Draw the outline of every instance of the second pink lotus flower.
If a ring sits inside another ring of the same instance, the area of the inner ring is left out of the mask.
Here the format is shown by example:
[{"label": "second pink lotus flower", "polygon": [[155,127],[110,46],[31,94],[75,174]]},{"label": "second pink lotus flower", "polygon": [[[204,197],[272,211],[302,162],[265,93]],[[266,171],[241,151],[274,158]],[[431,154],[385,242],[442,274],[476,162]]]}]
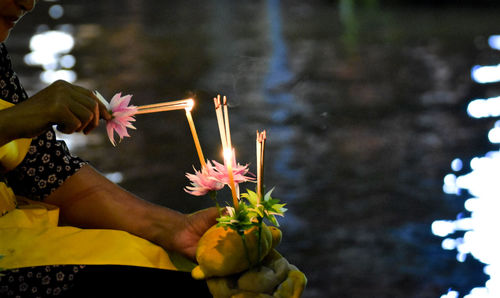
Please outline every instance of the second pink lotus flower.
[{"label": "second pink lotus flower", "polygon": [[187,186],[184,190],[192,195],[199,196],[204,195],[211,191],[218,191],[224,187],[224,183],[217,178],[218,174],[211,162],[207,160],[206,167],[199,171],[195,169],[195,174],[186,173],[186,177],[191,181],[191,186]]},{"label": "second pink lotus flower", "polygon": [[[211,191],[217,191],[223,188],[229,181],[227,166],[212,160],[213,164],[208,160],[205,168],[200,171],[195,170],[194,174],[187,173],[186,176],[191,182],[191,186],[186,186],[185,191],[191,194],[191,195],[200,196],[204,195]],[[237,184],[255,180],[253,173],[249,173],[248,164],[243,166],[239,164],[238,165],[234,159],[232,165],[234,181]]]}]

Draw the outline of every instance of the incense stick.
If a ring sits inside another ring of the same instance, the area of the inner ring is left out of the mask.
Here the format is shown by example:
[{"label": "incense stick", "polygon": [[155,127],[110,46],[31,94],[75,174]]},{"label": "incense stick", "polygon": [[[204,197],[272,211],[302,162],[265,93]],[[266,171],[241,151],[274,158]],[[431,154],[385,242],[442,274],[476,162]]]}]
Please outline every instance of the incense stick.
[{"label": "incense stick", "polygon": [[216,111],[216,115],[218,124],[223,151],[226,150],[227,146],[227,141],[225,129],[225,125],[224,124],[222,111],[220,99],[220,95],[218,95],[217,98],[214,98],[214,102]]},{"label": "incense stick", "polygon": [[233,173],[232,164],[234,157],[234,152],[231,143],[229,125],[229,121],[227,107],[227,99],[224,95],[223,101],[224,109],[224,114],[223,112],[220,99],[220,95],[213,99],[215,107],[217,119],[222,145],[225,164],[227,168],[229,181],[229,187],[230,187],[233,200],[233,204],[235,209],[239,209],[239,196],[235,185]]},{"label": "incense stick", "polygon": [[186,115],[190,128],[193,138],[197,152],[200,162],[202,170],[207,168],[206,167],[206,163],[204,158],[199,140],[191,114],[189,109],[186,109]]},{"label": "incense stick", "polygon": [[193,100],[191,99],[183,99],[185,100],[181,100],[151,104],[139,106],[137,107],[138,111],[136,114],[143,114],[160,112],[178,110],[187,109],[193,106]]},{"label": "incense stick", "polygon": [[223,98],[224,114],[225,131],[226,135],[226,139],[227,145],[226,143],[226,148],[232,148],[232,146],[230,130],[228,115],[227,99],[225,95]]},{"label": "incense stick", "polygon": [[256,159],[257,167],[257,190],[258,204],[262,198],[262,193],[264,174],[264,156],[265,148],[266,132],[265,130],[261,132],[257,131],[256,143],[257,155],[257,161]]}]

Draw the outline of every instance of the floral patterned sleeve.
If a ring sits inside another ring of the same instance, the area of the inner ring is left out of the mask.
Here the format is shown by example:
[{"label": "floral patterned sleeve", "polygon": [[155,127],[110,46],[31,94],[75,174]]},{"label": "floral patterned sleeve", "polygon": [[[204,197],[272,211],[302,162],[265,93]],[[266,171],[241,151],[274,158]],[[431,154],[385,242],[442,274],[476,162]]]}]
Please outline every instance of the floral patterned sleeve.
[{"label": "floral patterned sleeve", "polygon": [[86,162],[70,153],[65,143],[56,139],[55,134],[53,130],[49,130],[44,134],[34,139],[33,140],[27,155],[21,164],[15,169],[6,175],[9,184],[17,195],[25,196],[34,200],[43,200],[62,184],[68,178],[81,168]]},{"label": "floral patterned sleeve", "polygon": [[[70,153],[66,145],[63,141],[57,140],[53,128],[43,134],[33,139],[28,153],[20,165],[15,169],[5,175],[9,186],[12,187],[15,193],[36,200],[43,200],[63,183],[68,178],[81,168],[86,162]],[[16,104],[28,98],[28,97],[16,74],[12,69],[12,65],[4,45],[0,43],[0,99]]]}]

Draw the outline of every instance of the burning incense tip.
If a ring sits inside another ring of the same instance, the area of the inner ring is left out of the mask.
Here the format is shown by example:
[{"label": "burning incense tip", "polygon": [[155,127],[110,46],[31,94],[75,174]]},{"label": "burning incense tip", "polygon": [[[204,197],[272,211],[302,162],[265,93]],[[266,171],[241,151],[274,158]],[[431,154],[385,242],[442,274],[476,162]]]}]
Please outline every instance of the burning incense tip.
[{"label": "burning incense tip", "polygon": [[193,99],[189,98],[189,100],[188,98],[186,102],[186,106],[185,110],[190,112],[193,109],[194,105],[195,104]]}]

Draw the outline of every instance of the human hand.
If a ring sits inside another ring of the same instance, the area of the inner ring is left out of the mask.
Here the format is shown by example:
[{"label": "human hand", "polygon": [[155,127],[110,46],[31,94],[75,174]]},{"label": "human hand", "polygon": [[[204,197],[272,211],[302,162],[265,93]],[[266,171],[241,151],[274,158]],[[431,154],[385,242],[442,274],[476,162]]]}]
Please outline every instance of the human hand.
[{"label": "human hand", "polygon": [[111,116],[104,106],[95,96],[92,92],[82,87],[60,80],[53,83],[27,100],[20,103],[14,107],[3,111],[5,119],[9,119],[10,126],[11,139],[22,138],[31,138],[39,135],[45,131],[53,125],[57,125],[57,129],[64,133],[82,132],[86,134],[98,126],[99,119],[102,118],[109,120]]},{"label": "human hand", "polygon": [[219,215],[217,208],[213,207],[212,208],[204,209],[192,214],[185,216],[184,220],[179,229],[176,230],[172,243],[174,250],[192,259],[196,258],[195,257],[198,242],[202,235],[211,227],[217,223],[216,219]]}]

